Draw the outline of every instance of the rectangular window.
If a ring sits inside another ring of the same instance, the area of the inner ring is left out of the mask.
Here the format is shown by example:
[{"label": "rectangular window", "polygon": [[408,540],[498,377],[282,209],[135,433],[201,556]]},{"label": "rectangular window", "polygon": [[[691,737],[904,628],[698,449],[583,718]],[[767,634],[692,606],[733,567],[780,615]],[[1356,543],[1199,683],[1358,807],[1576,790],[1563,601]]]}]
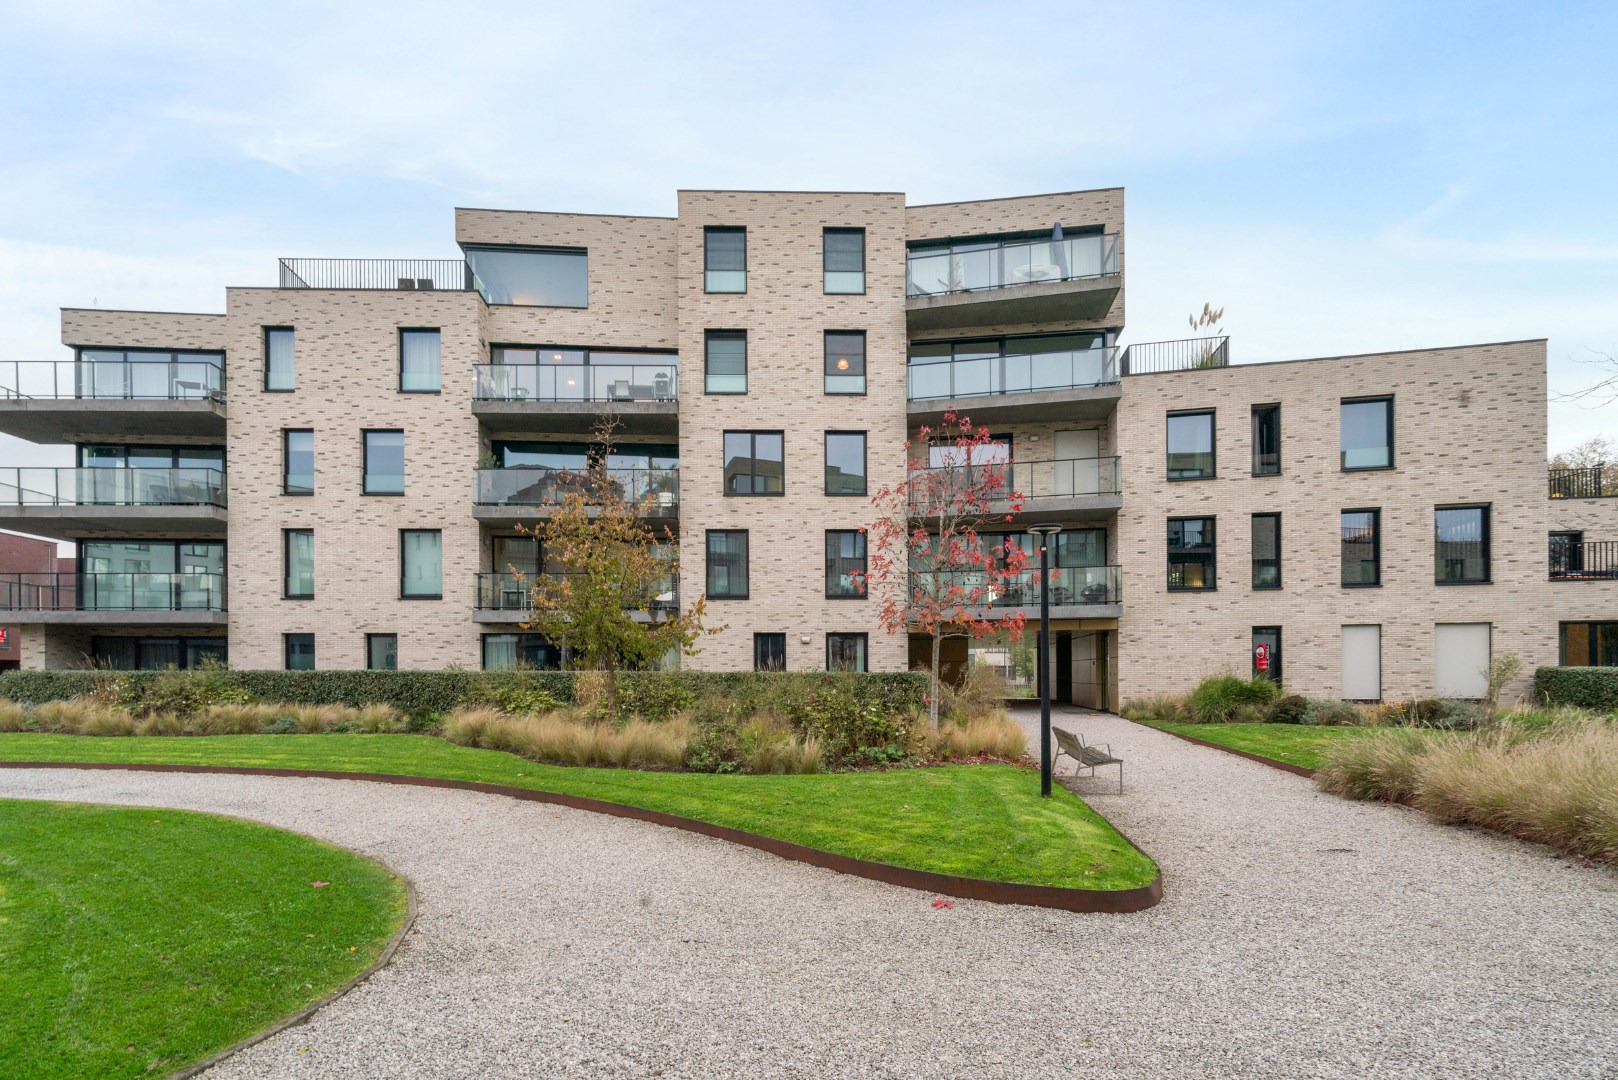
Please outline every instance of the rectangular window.
[{"label": "rectangular window", "polygon": [[784,434],[780,432],[738,432],[728,431],[723,434],[724,495],[782,495],[784,491]]},{"label": "rectangular window", "polygon": [[827,530],[825,536],[825,597],[833,599],[862,599],[866,594],[867,553],[865,532],[857,530]]},{"label": "rectangular window", "polygon": [[747,599],[749,595],[749,546],[748,532],[744,530],[709,530],[706,535],[706,592],[709,599]]},{"label": "rectangular window", "polygon": [[754,671],[786,671],[786,633],[754,633]]},{"label": "rectangular window", "polygon": [[866,393],[866,333],[862,331],[826,331],[824,337],[824,393],[829,394],[844,394],[861,395]]},{"label": "rectangular window", "polygon": [[404,491],[404,432],[400,430],[368,430],[363,433],[363,493],[367,495],[401,495]]},{"label": "rectangular window", "polygon": [[1282,629],[1278,626],[1258,626],[1252,628],[1251,638],[1252,648],[1252,673],[1255,678],[1261,677],[1266,678],[1278,685],[1282,684],[1282,660],[1281,651]]},{"label": "rectangular window", "polygon": [[1583,539],[1583,531],[1564,531],[1549,533],[1549,575],[1552,579],[1561,578],[1575,578],[1584,576]]},{"label": "rectangular window", "polygon": [[709,293],[743,293],[747,292],[746,269],[746,227],[728,227],[710,226],[704,228],[705,291]]},{"label": "rectangular window", "polygon": [[277,327],[266,327],[264,331],[265,351],[265,391],[292,391],[295,387],[294,332],[293,328]]},{"label": "rectangular window", "polygon": [[1559,624],[1560,664],[1564,666],[1618,666],[1618,622],[1563,622]]},{"label": "rectangular window", "polygon": [[1388,398],[1342,400],[1340,408],[1340,434],[1341,468],[1345,471],[1388,468],[1393,466],[1393,398]]},{"label": "rectangular window", "polygon": [[1341,548],[1341,584],[1346,587],[1380,586],[1380,509],[1342,510],[1340,518]]},{"label": "rectangular window", "polygon": [[314,434],[312,430],[302,429],[285,429],[283,433],[283,493],[287,495],[314,495]]},{"label": "rectangular window", "polygon": [[588,278],[588,257],[586,249],[523,247],[465,247],[465,257],[472,274],[472,284],[488,305],[587,308]]},{"label": "rectangular window", "polygon": [[1490,581],[1489,506],[1435,507],[1435,583],[1442,584],[1486,583]]},{"label": "rectangular window", "polygon": [[315,635],[306,633],[290,633],[284,635],[284,666],[286,670],[315,671]]},{"label": "rectangular window", "polygon": [[1168,565],[1167,586],[1170,591],[1203,591],[1216,589],[1216,555],[1215,532],[1216,519],[1211,517],[1168,518],[1167,535]]},{"label": "rectangular window", "polygon": [[400,341],[400,391],[420,393],[437,392],[441,391],[441,337],[439,329],[401,329],[399,333]]},{"label": "rectangular window", "polygon": [[1167,478],[1173,480],[1201,479],[1215,477],[1215,414],[1212,410],[1167,414]]},{"label": "rectangular window", "polygon": [[442,595],[442,535],[440,530],[401,530],[401,597],[407,599],[440,599]]},{"label": "rectangular window", "polygon": [[482,645],[484,671],[498,671],[524,669],[557,670],[563,666],[564,653],[541,635],[526,633],[484,634]]},{"label": "rectangular window", "polygon": [[705,392],[711,394],[747,394],[747,333],[740,330],[707,330],[705,334]]},{"label": "rectangular window", "polygon": [[366,634],[367,668],[374,670],[397,670],[397,634]]},{"label": "rectangular window", "polygon": [[1281,471],[1280,446],[1280,428],[1281,408],[1278,403],[1252,406],[1252,475],[1257,476],[1279,475]]},{"label": "rectangular window", "polygon": [[825,436],[825,494],[832,496],[863,496],[867,494],[866,432],[827,432]]},{"label": "rectangular window", "polygon": [[865,290],[865,230],[861,228],[825,228],[823,246],[824,292],[828,294],[863,294]]},{"label": "rectangular window", "polygon": [[1256,590],[1272,590],[1281,588],[1281,515],[1277,513],[1252,514],[1251,521],[1252,561],[1252,588]]},{"label": "rectangular window", "polygon": [[828,633],[826,637],[827,651],[827,671],[835,671],[868,672],[867,655],[868,635],[864,633]]},{"label": "rectangular window", "polygon": [[313,529],[285,529],[283,533],[284,561],[284,599],[312,599],[315,594],[314,565],[314,540]]}]

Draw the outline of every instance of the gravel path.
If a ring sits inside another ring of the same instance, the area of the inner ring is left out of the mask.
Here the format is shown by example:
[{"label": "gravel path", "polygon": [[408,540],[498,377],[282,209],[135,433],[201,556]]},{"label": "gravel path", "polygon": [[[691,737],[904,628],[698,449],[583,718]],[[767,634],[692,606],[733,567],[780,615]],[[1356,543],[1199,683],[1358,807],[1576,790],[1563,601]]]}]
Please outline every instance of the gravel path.
[{"label": "gravel path", "polygon": [[965,901],[935,911],[930,896],[835,874],[671,829],[475,793],[311,779],[38,770],[0,771],[0,796],[172,806],[233,814],[307,832],[376,857],[415,880],[421,912],[415,930],[390,967],[311,1020],[216,1066],[209,1078],[274,1077],[1444,1077],[1618,1077],[1618,872],[1575,868],[1545,850],[1489,834],[1434,826],[1405,808],[1353,804],[1315,793],[1310,782],[1102,715],[1068,720],[1129,759],[1129,793],[1083,781],[1094,805],[1161,861],[1168,889],[1164,904],[1140,915],[1078,915]]}]

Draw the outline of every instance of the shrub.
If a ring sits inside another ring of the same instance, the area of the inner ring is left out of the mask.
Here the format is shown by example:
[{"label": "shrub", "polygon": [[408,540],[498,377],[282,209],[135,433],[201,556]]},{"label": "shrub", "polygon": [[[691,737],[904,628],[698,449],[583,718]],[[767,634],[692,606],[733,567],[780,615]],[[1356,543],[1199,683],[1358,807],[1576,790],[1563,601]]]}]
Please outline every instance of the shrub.
[{"label": "shrub", "polygon": [[1434,735],[1411,728],[1394,728],[1336,741],[1325,750],[1315,781],[1324,790],[1349,799],[1398,801],[1409,798],[1416,786],[1420,759],[1431,747]]},{"label": "shrub", "polygon": [[1263,677],[1245,678],[1231,674],[1223,674],[1204,679],[1189,695],[1188,704],[1191,721],[1199,723],[1223,723],[1233,721],[1243,706],[1264,706],[1284,693],[1273,681]]},{"label": "shrub", "polygon": [[28,714],[25,708],[18,703],[7,700],[0,700],[0,732],[16,732],[28,730]]},{"label": "shrub", "polygon": [[1008,683],[997,669],[985,664],[974,663],[969,666],[965,678],[959,686],[943,683],[940,687],[940,719],[963,721],[989,716],[1003,709],[1005,699],[1010,696]]},{"label": "shrub", "polygon": [[1565,705],[1607,713],[1618,713],[1618,667],[1542,667],[1536,670],[1534,680],[1535,693],[1540,703],[1551,706]]},{"label": "shrub", "polygon": [[1271,723],[1294,724],[1302,724],[1310,701],[1301,695],[1289,694],[1277,698],[1269,704],[1265,717],[1266,721]]},{"label": "shrub", "polygon": [[1310,700],[1307,705],[1301,721],[1306,724],[1321,726],[1349,726],[1362,724],[1365,718],[1359,707],[1349,702],[1338,700]]},{"label": "shrub", "polygon": [[1464,700],[1447,699],[1437,702],[1438,707],[1429,714],[1418,716],[1417,725],[1442,730],[1471,730],[1476,728],[1488,718],[1487,706]]},{"label": "shrub", "polygon": [[1120,715],[1129,720],[1140,722],[1188,722],[1190,718],[1189,707],[1184,697],[1158,695],[1144,698],[1132,699],[1124,703],[1120,710]]},{"label": "shrub", "polygon": [[632,720],[619,731],[589,718],[588,709],[560,710],[540,716],[511,716],[485,707],[457,711],[444,720],[444,738],[460,744],[516,753],[539,761],[571,765],[680,768],[694,729],[681,719],[659,723]]},{"label": "shrub", "polygon": [[934,755],[944,758],[971,758],[985,755],[1011,760],[1021,759],[1027,751],[1027,737],[1024,729],[1002,709],[994,713],[964,721],[942,722],[937,739],[932,748]]}]

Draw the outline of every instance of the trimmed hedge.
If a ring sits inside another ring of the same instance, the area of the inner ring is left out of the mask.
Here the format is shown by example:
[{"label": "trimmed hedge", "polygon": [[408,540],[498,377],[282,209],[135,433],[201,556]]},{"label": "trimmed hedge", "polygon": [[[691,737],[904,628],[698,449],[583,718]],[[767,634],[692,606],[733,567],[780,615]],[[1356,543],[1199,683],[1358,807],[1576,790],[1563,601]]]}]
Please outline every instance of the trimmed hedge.
[{"label": "trimmed hedge", "polygon": [[1541,667],[1536,670],[1534,681],[1536,697],[1545,705],[1564,705],[1611,713],[1618,712],[1618,667]]}]

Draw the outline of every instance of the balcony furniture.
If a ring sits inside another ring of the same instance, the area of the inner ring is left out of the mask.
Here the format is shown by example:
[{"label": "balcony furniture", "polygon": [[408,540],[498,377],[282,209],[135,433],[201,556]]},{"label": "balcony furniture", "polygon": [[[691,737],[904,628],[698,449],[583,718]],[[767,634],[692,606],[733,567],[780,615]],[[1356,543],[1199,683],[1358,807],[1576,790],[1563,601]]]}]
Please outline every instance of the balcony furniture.
[{"label": "balcony furniture", "polygon": [[660,372],[653,377],[653,391],[655,399],[659,401],[667,401],[672,399],[672,380],[668,374]]},{"label": "balcony furniture", "polygon": [[1107,602],[1108,587],[1105,583],[1097,582],[1089,585],[1081,590],[1080,597],[1083,603],[1095,604]]},{"label": "balcony furniture", "polygon": [[1010,277],[1013,284],[1019,284],[1043,281],[1061,280],[1064,276],[1060,268],[1053,264],[1031,264],[1013,267]]},{"label": "balcony furniture", "polygon": [[1109,743],[1098,746],[1085,744],[1081,736],[1053,726],[1052,731],[1059,746],[1052,767],[1065,754],[1074,760],[1078,769],[1088,768],[1093,779],[1097,767],[1116,764],[1119,769],[1119,793],[1123,794],[1124,789],[1123,774],[1123,760],[1112,755]]},{"label": "balcony furniture", "polygon": [[609,384],[608,392],[609,400],[616,401],[628,401],[633,400],[633,396],[630,383],[626,380],[618,380]]}]

